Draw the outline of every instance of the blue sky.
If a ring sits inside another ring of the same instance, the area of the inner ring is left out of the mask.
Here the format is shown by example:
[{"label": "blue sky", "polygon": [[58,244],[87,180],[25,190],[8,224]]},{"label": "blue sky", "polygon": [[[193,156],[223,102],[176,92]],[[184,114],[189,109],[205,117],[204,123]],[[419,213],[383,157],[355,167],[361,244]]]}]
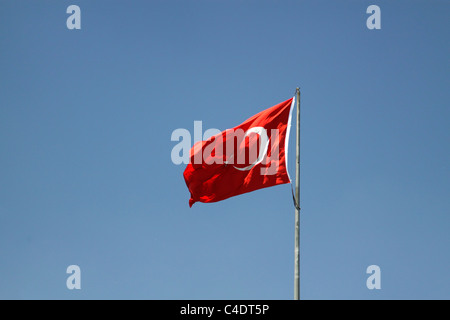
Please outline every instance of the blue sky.
[{"label": "blue sky", "polygon": [[[24,1],[0,0],[0,299],[293,299],[294,211],[289,185],[278,186],[235,197],[218,203],[188,205],[189,194],[183,179],[184,165],[173,165],[170,156],[175,143],[170,140],[173,129],[185,128],[193,132],[194,120],[203,120],[203,128],[230,129],[260,111],[293,96],[296,86],[302,87],[301,206],[301,298],[306,299],[450,299],[449,107],[450,1],[442,1],[224,1],[220,0],[158,1]],[[381,30],[366,29],[366,8],[373,3],[381,7]],[[81,290],[66,289],[66,267],[75,264],[81,266]],[[381,290],[366,289],[366,268],[373,263],[381,268]],[[81,30],[66,29],[67,7],[74,3],[81,8]],[[289,170],[293,176],[295,139],[290,140]]]}]

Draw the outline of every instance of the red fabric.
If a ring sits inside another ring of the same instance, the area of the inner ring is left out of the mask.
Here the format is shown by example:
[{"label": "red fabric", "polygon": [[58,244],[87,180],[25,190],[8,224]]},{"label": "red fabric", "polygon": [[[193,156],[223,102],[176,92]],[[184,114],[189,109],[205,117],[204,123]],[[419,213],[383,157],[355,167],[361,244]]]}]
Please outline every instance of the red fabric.
[{"label": "red fabric", "polygon": [[[247,139],[235,142],[234,152],[226,149],[227,137],[230,144],[229,129],[206,141],[197,142],[191,150],[190,161],[184,172],[184,178],[191,195],[189,202],[190,208],[196,202],[217,202],[237,195],[280,184],[290,183],[286,165],[286,156],[285,143],[293,97],[253,116],[232,130],[242,129],[246,133],[250,128],[262,127],[266,129],[269,140],[267,151],[262,162],[245,171],[245,167],[252,165],[256,161],[250,161],[249,148],[254,147],[257,151],[256,157],[264,151],[259,149],[265,147],[260,145],[263,138],[261,134],[251,133]],[[247,155],[244,163],[237,164],[237,155],[245,151]],[[206,159],[222,159],[224,163],[207,164]],[[278,140],[271,135],[271,129],[278,129]],[[210,157],[199,158],[199,152],[208,154],[205,149],[211,153]],[[220,143],[223,147],[223,152],[218,152]],[[278,146],[278,156],[275,154]],[[221,136],[223,142],[219,141]],[[234,162],[231,164],[225,161]],[[211,152],[212,147],[215,152]]]}]

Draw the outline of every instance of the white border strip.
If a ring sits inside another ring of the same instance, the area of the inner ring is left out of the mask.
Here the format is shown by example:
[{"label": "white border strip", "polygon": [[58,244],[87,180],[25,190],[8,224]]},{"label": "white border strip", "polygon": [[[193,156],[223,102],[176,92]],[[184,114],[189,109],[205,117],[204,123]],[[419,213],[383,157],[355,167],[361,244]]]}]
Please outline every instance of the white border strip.
[{"label": "white border strip", "polygon": [[289,116],[285,141],[285,157],[286,171],[289,179],[292,184],[292,181],[289,174],[288,165],[288,153],[289,139],[291,128],[292,111],[293,111],[295,104],[295,100],[296,100],[295,96],[294,96],[292,101],[290,111]]}]

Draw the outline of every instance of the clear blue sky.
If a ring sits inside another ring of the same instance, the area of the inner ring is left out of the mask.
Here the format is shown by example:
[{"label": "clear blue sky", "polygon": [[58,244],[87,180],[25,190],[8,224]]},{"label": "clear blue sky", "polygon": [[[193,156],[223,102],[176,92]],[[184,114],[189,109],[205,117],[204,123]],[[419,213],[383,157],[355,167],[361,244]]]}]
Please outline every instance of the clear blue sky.
[{"label": "clear blue sky", "polygon": [[[294,211],[289,185],[276,186],[216,203],[188,205],[189,194],[182,176],[185,165],[174,166],[169,155],[176,143],[170,140],[172,131],[181,127],[193,131],[194,120],[202,120],[204,128],[231,129],[255,113],[293,96],[296,85],[302,88],[302,141],[301,294],[304,299],[450,299],[450,196],[449,107],[450,1],[255,1],[194,0],[174,1],[36,1],[0,0],[0,299],[293,299]],[[66,289],[66,267],[73,264],[81,266],[81,291]],[[381,291],[366,289],[366,268],[373,264],[381,266]],[[81,7],[81,30],[66,29],[66,8],[73,3]],[[366,8],[373,3],[381,7],[381,30],[366,29]],[[290,170],[293,176],[295,139],[290,140]]]}]

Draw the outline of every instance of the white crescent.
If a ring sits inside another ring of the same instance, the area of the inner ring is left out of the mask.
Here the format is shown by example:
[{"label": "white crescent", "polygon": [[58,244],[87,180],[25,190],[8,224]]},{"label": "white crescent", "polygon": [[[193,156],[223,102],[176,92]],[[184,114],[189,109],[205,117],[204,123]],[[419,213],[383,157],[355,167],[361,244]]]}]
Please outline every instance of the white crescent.
[{"label": "white crescent", "polygon": [[251,169],[256,165],[262,162],[267,152],[268,147],[269,143],[269,137],[268,137],[266,129],[263,127],[254,127],[245,132],[244,138],[249,135],[249,134],[254,133],[258,134],[260,137],[259,152],[260,151],[257,158],[255,162],[248,166],[243,168],[239,168],[235,166],[232,166],[238,170],[243,171],[247,171]]}]

